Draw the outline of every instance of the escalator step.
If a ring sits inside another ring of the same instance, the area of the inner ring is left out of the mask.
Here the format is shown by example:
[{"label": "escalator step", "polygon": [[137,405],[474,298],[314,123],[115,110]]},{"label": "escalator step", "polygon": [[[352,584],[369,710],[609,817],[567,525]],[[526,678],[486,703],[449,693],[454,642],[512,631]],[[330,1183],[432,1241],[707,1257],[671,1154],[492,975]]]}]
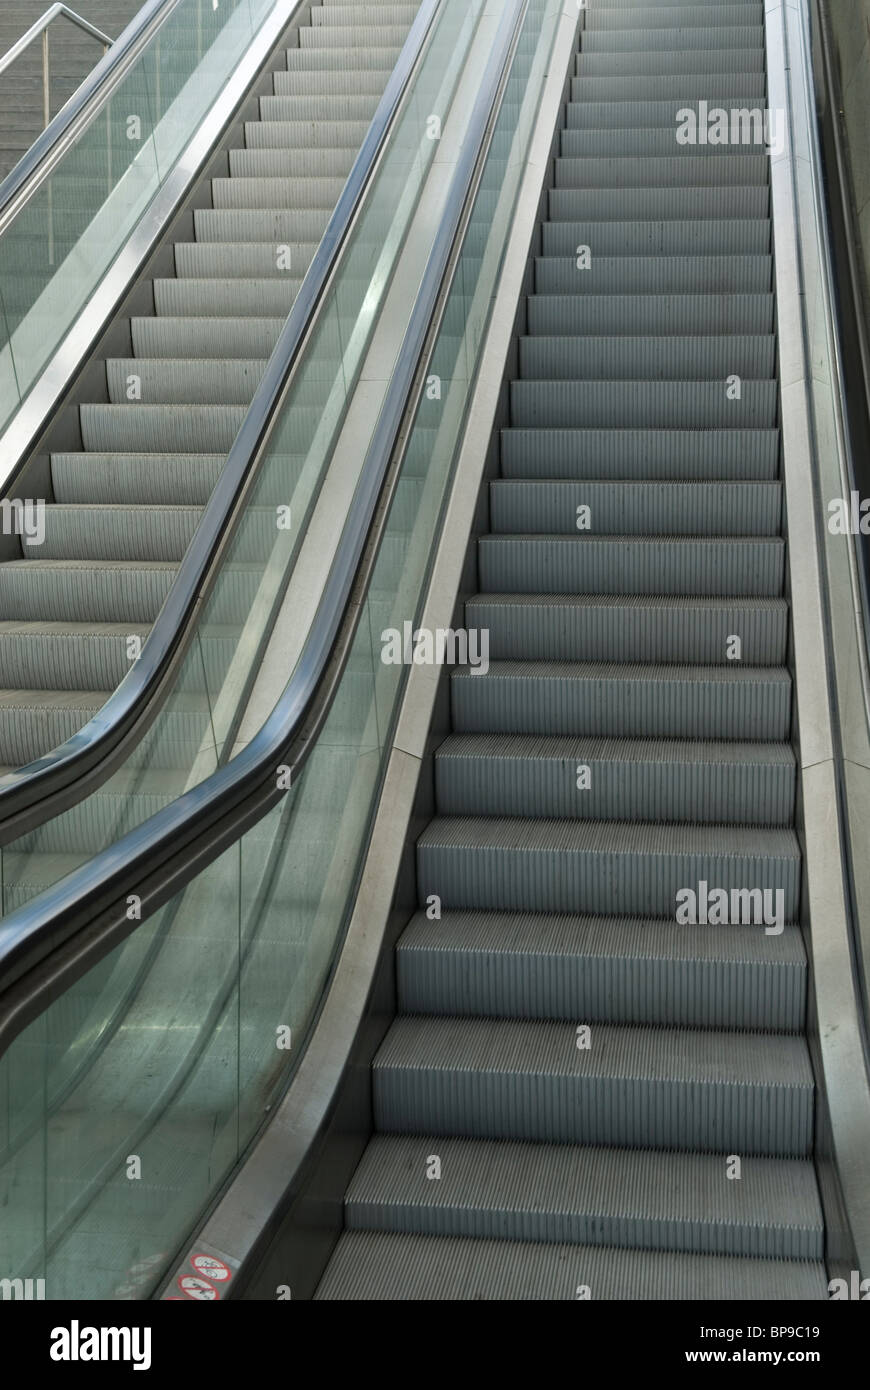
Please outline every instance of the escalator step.
[{"label": "escalator step", "polygon": [[396,957],[398,1004],[403,1014],[577,1021],[798,1032],[805,1022],[806,959],[799,928],[786,926],[780,936],[768,936],[755,925],[732,924],[724,931],[655,919],[558,915],[532,913],[444,911],[438,921],[419,911],[400,937]]},{"label": "escalator step", "polygon": [[630,75],[611,76],[591,73],[587,67],[583,75],[571,78],[567,123],[570,129],[573,123],[572,108],[586,103],[678,100],[683,107],[688,102],[707,101],[714,92],[718,101],[743,105],[765,101],[765,75],[760,69],[746,70],[738,56],[736,68],[701,67],[707,56],[696,50],[689,54],[693,64],[681,72],[647,75],[636,72]]},{"label": "escalator step", "polygon": [[[556,817],[603,820],[633,817],[639,821],[788,825],[793,815],[795,790],[795,760],[790,745],[782,743],[699,742],[652,740],[583,739],[561,735],[453,734],[440,745],[435,756],[435,789],[439,812],[447,816]],[[578,788],[580,766],[588,784]]]},{"label": "escalator step", "polygon": [[89,453],[52,453],[51,458],[52,490],[57,503],[83,503],[205,506],[226,460],[223,454],[124,454],[116,452],[101,453],[93,451]]},{"label": "escalator step", "polygon": [[777,429],[621,429],[509,428],[501,431],[502,476],[507,479],[563,478],[614,479],[685,479],[706,480],[774,479],[777,470],[779,437]]},{"label": "escalator step", "polygon": [[654,592],[660,595],[776,597],[782,593],[786,549],[781,537],[714,536],[710,537],[640,535],[578,537],[519,533],[514,535],[487,535],[480,538],[478,552],[480,588],[483,593],[629,595]]},{"label": "escalator step", "polygon": [[577,381],[532,380],[516,379],[510,384],[511,424],[521,427],[543,425],[550,427],[603,427],[616,417],[624,427],[704,428],[770,428],[777,423],[778,389],[774,379],[739,381],[739,397],[723,378],[718,381],[699,380],[655,381],[634,379]]},{"label": "escalator step", "polygon": [[107,359],[106,368],[110,403],[121,404],[130,399],[130,381],[135,378],[138,383],[136,400],[146,404],[207,404],[218,400],[224,405],[249,405],[265,370],[266,359],[245,360],[155,359]]},{"label": "escalator step", "polygon": [[[822,1261],[823,1225],[812,1165],[802,1160],[747,1158],[738,1183],[725,1179],[726,1156],[459,1139],[430,1136],[375,1136],[354,1176],[346,1203],[346,1229],[439,1236],[690,1252],[694,1254]],[[426,1180],[427,1158],[434,1153],[441,1162],[439,1181]]]},{"label": "escalator step", "polygon": [[589,1047],[578,1048],[574,1023],[405,1016],[396,1019],[375,1057],[372,1070],[375,1127],[379,1132],[608,1145],[779,1157],[807,1157],[812,1145],[813,1079],[805,1039],[783,1034],[730,1032],[592,1024]]},{"label": "escalator step", "polygon": [[[732,218],[643,221],[549,221],[542,224],[542,250],[545,258],[569,256],[576,257],[578,246],[590,246],[598,258],[629,256],[643,257],[664,256],[694,257],[707,255],[764,256],[770,252],[770,222],[765,216],[749,220]],[[713,296],[717,292],[703,285],[694,292]],[[684,294],[692,288],[680,285],[674,289],[673,294]]]},{"label": "escalator step", "polygon": [[451,680],[452,725],[457,732],[675,738],[721,738],[782,741],[789,737],[791,713],[791,679],[782,666],[698,665],[623,663],[583,663],[567,659],[561,662],[522,660],[492,661],[483,675],[467,668],[453,672]]},{"label": "escalator step", "polygon": [[672,27],[652,27],[647,29],[642,25],[632,29],[610,29],[590,27],[583,35],[581,55],[653,53],[682,56],[696,50],[712,55],[720,51],[746,50],[759,46],[763,38],[763,25],[748,24],[745,12],[729,24],[724,9],[722,14],[708,12],[700,17],[702,22],[672,21]]},{"label": "escalator step", "polygon": [[588,534],[698,536],[779,536],[781,517],[781,484],[777,481],[713,482],[685,481],[597,481],[496,479],[489,486],[491,534],[514,532],[578,535],[577,507],[586,504],[590,510]]},{"label": "escalator step", "polygon": [[284,318],[262,318],[172,317],[163,315],[158,317],[132,318],[130,322],[136,364],[128,364],[131,371],[138,371],[138,360],[151,358],[186,359],[190,358],[267,359],[274,349],[285,323]]},{"label": "escalator step", "polygon": [[417,841],[417,871],[421,902],[434,894],[449,908],[560,912],[619,913],[674,918],[682,890],[698,893],[701,881],[729,892],[746,888],[781,893],[782,921],[794,922],[799,900],[800,853],[793,830],[716,824],[650,824],[632,821],[558,820],[438,815]]},{"label": "escalator step", "polygon": [[595,1300],[731,1300],[770,1301],[824,1299],[828,1297],[827,1273],[822,1262],[804,1262],[595,1247],[356,1231],[343,1233],[315,1297],[319,1300],[333,1300],[576,1301],[585,1288]]},{"label": "escalator step", "polygon": [[[629,98],[623,101],[599,100],[575,100],[569,104],[566,125],[561,135],[562,153],[580,153],[565,147],[574,141],[574,132],[584,131],[603,139],[607,132],[623,131],[642,140],[644,131],[669,132],[673,154],[675,128],[681,123],[680,114],[687,102],[681,98],[636,100]],[[729,94],[705,95],[709,110],[727,108],[737,99],[733,91]],[[724,152],[734,147],[707,145],[710,152]],[[580,93],[586,90],[585,82],[579,88]]]},{"label": "escalator step", "polygon": [[775,363],[775,338],[771,335],[682,336],[674,333],[667,336],[622,334],[618,336],[598,336],[590,326],[583,337],[544,335],[520,337],[520,373],[526,381],[591,379],[662,380],[684,381],[688,378],[724,379],[733,373],[745,378],[772,377]]},{"label": "escalator step", "polygon": [[757,45],[749,48],[730,47],[701,50],[690,48],[672,49],[662,52],[646,47],[623,53],[587,52],[582,48],[575,61],[576,81],[581,82],[587,78],[635,77],[648,79],[663,76],[672,80],[700,73],[711,75],[710,91],[716,84],[715,75],[730,74],[743,78],[751,74],[763,74],[765,65],[764,50]]},{"label": "escalator step", "polygon": [[719,192],[731,188],[766,187],[769,173],[767,155],[763,153],[751,154],[733,152],[729,159],[712,159],[706,155],[692,154],[636,158],[627,156],[605,158],[559,157],[555,159],[555,190],[622,189],[641,190],[648,187],[658,193],[667,188],[690,190],[710,188]]},{"label": "escalator step", "polygon": [[316,249],[314,242],[289,242],[281,244],[280,255],[276,242],[229,242],[175,243],[175,274],[180,278],[206,279],[213,277],[220,279],[234,278],[260,280],[265,277],[286,279],[291,270],[296,280],[307,271]]},{"label": "escalator step", "polygon": [[100,452],[145,453],[228,452],[246,414],[245,405],[158,405],[132,403],[124,405],[88,404],[80,407],[83,442],[85,449]]},{"label": "escalator step", "polygon": [[688,293],[714,295],[731,294],[752,295],[769,293],[771,288],[772,261],[770,255],[659,256],[655,254],[640,256],[629,255],[611,256],[599,254],[593,258],[593,271],[578,270],[576,257],[538,257],[535,262],[535,290],[537,294],[588,297],[606,295],[656,295]]},{"label": "escalator step", "polygon": [[[687,335],[711,334],[732,335],[726,338],[687,338],[681,341],[702,343],[731,342],[734,335],[766,335],[772,332],[774,325],[774,296],[768,293],[742,294],[627,294],[531,295],[527,298],[528,334],[535,338],[574,335],[569,338],[573,351],[588,351],[585,334],[598,346],[613,341],[606,336],[644,334],[644,341],[652,341],[650,334]],[[668,340],[659,338],[654,340],[659,344]]]},{"label": "escalator step", "polygon": [[[764,184],[719,186],[715,183],[709,186],[637,187],[608,186],[585,188],[551,188],[548,196],[550,217],[554,220],[578,221],[584,219],[642,221],[658,219],[681,221],[703,218],[730,219],[767,218],[769,214],[769,189]],[[679,281],[678,288],[689,289],[691,285]],[[717,288],[714,276],[712,288]]]},{"label": "escalator step", "polygon": [[469,628],[489,631],[489,655],[495,660],[631,661],[724,664],[737,658],[733,637],[740,637],[740,658],[746,665],[776,665],[785,659],[788,607],[782,599],[673,597],[649,595],[628,596],[514,595],[481,594],[470,600],[465,608]]}]

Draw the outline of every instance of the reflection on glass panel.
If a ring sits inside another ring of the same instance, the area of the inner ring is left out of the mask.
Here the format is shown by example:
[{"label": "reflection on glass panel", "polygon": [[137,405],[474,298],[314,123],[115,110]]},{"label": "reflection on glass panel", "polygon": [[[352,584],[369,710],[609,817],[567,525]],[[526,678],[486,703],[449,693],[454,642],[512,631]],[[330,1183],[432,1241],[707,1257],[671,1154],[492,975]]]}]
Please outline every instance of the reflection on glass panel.
[{"label": "reflection on glass panel", "polygon": [[0,1191],[11,1197],[0,1218],[3,1250],[20,1276],[45,1278],[47,1299],[128,1297],[127,1283],[142,1283],[143,1263],[168,1256],[177,1232],[193,1219],[213,1174],[225,1171],[237,1158],[240,850],[236,844],[208,869],[184,895],[150,919],[84,977],[14,1042],[0,1065],[6,1127],[0,1158]]}]

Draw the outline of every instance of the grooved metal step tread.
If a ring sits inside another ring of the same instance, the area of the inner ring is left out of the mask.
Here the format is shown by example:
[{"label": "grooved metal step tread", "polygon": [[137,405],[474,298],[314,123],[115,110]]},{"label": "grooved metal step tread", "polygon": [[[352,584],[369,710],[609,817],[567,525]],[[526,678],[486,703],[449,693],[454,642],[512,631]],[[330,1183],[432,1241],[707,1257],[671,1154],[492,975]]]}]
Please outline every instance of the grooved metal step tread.
[{"label": "grooved metal step tread", "polygon": [[58,452],[51,455],[52,487],[57,503],[85,503],[204,506],[225,464],[224,454],[131,454],[92,451],[88,452]]},{"label": "grooved metal step tread", "polygon": [[[563,131],[560,140],[559,152],[562,159],[614,157],[619,159],[627,157],[667,157],[673,159],[698,158],[698,146],[691,144],[679,145],[675,138],[676,125],[673,121],[660,127],[650,125],[639,128],[621,126],[597,127],[587,123],[582,127]],[[746,154],[746,145],[728,143],[706,147],[713,156],[731,157],[736,153]]]},{"label": "grooved metal step tread", "polygon": [[793,750],[788,743],[643,739],[591,739],[578,746],[573,740],[555,736],[536,738],[507,738],[503,736],[474,736],[452,734],[437,746],[436,759],[503,756],[508,755],[532,759],[563,758],[573,762],[582,752],[588,760],[599,762],[627,761],[645,764],[672,764],[676,759],[707,767],[735,764],[750,766],[768,763],[773,767],[793,768],[796,764]]},{"label": "grooved metal step tread", "polygon": [[[691,536],[779,537],[781,514],[781,484],[777,481],[722,481],[616,479],[594,480],[520,479],[494,479],[489,488],[491,533],[566,535],[583,538],[601,535]],[[587,506],[588,514],[578,517],[579,507]]]},{"label": "grooved metal step tread", "polygon": [[498,594],[478,594],[466,603],[466,625],[489,633],[489,655],[496,660],[525,659],[670,663],[724,664],[734,657],[733,637],[740,637],[740,658],[744,663],[767,666],[780,664],[785,660],[788,607],[784,599],[759,597],[711,597],[648,595]]},{"label": "grooved metal step tread", "polygon": [[520,375],[527,381],[558,379],[573,381],[580,377],[588,381],[621,378],[628,380],[676,380],[715,378],[721,380],[733,373],[745,378],[773,377],[775,357],[775,338],[771,335],[726,334],[714,336],[698,334],[598,335],[589,328],[582,335],[546,334],[519,337]]},{"label": "grooved metal step tread", "polygon": [[[707,218],[722,220],[768,219],[770,203],[769,187],[761,184],[699,187],[657,187],[550,188],[548,195],[549,218],[554,221],[645,221],[660,219],[677,223]],[[717,287],[715,278],[712,283],[702,284],[701,288],[713,289]],[[676,284],[685,290],[692,286],[679,279]]]},{"label": "grooved metal step tread", "polygon": [[791,703],[791,679],[785,667],[659,665],[634,662],[495,661],[484,674],[460,669],[451,675],[451,703],[454,730],[467,732],[576,734],[589,736],[626,735],[784,740],[788,737]]},{"label": "grooved metal step tread", "polygon": [[[781,1159],[746,1159],[739,1180],[728,1180],[725,1154],[665,1154],[652,1151],[455,1139],[437,1136],[374,1136],[353,1177],[345,1201],[345,1229],[577,1244],[822,1261],[824,1250],[822,1215],[813,1168],[809,1161]],[[438,1180],[427,1178],[433,1154],[441,1160]]]},{"label": "grooved metal step tread", "polygon": [[803,1301],[828,1299],[827,1273],[822,1262],[802,1262],[535,1243],[355,1231],[343,1233],[314,1297],[318,1300],[577,1301],[577,1296],[619,1300]]},{"label": "grooved metal step tread", "polygon": [[734,153],[729,159],[712,159],[705,155],[686,154],[669,156],[648,154],[642,157],[626,155],[612,155],[608,157],[555,157],[555,189],[625,189],[712,188],[721,190],[732,187],[767,186],[769,171],[767,154]]},{"label": "grooved metal step tread", "polygon": [[542,256],[535,259],[535,288],[537,293],[584,296],[635,293],[662,295],[670,293],[691,292],[713,295],[732,292],[747,294],[770,293],[772,259],[770,255],[630,255],[612,256],[594,255],[591,270],[579,270],[574,257]]},{"label": "grooved metal step tread", "polygon": [[558,380],[513,380],[510,391],[511,424],[524,427],[544,423],[561,427],[601,427],[612,423],[647,428],[660,426],[668,428],[713,426],[719,428],[771,428],[778,422],[778,383],[772,378],[762,380],[742,379],[739,397],[728,391],[724,375],[721,380]]},{"label": "grooved metal step tread", "polygon": [[624,52],[580,52],[575,60],[575,71],[581,82],[586,77],[635,77],[640,78],[661,77],[677,79],[699,73],[710,74],[730,74],[743,78],[754,73],[763,75],[765,64],[765,53],[761,44],[743,48],[680,49],[661,52],[650,48]]},{"label": "grooved metal step tread", "polygon": [[777,596],[782,593],[786,545],[778,534],[764,537],[730,536],[593,535],[515,534],[484,535],[478,541],[478,566],[481,591],[529,593],[647,594],[656,590],[659,594],[699,596]]},{"label": "grooved metal step tread", "polygon": [[573,296],[533,294],[527,298],[528,333],[533,339],[554,336],[588,337],[597,344],[636,340],[635,334],[658,334],[657,344],[669,343],[671,339],[694,335],[694,342],[704,333],[755,336],[769,334],[774,327],[774,296],[770,293],[720,295],[708,294],[653,294]]},{"label": "grooved metal step tread", "polygon": [[702,882],[728,894],[761,890],[766,906],[785,923],[796,921],[800,889],[800,851],[793,829],[728,824],[659,824],[626,820],[531,819],[521,816],[437,815],[417,841],[417,876],[421,900],[436,894],[447,908],[562,912],[623,913],[674,918],[687,889],[700,897]]},{"label": "grooved metal step tread", "polygon": [[507,478],[586,478],[593,480],[661,479],[665,480],[734,481],[744,478],[772,479],[777,473],[779,429],[596,429],[539,427],[529,428],[513,427],[500,431],[502,477]]},{"label": "grooved metal step tread", "polygon": [[591,1024],[587,1047],[578,1047],[575,1023],[403,1016],[394,1021],[374,1060],[372,1069],[375,1128],[380,1132],[441,1134],[456,1137],[566,1142],[793,1157],[808,1156],[812,1141],[813,1079],[805,1040],[791,1035]]},{"label": "grooved metal step tread", "polygon": [[799,927],[787,925],[779,935],[769,936],[754,925],[734,923],[718,930],[704,924],[693,926],[651,918],[484,911],[445,911],[434,921],[423,910],[414,916],[398,941],[396,952],[397,999],[401,1013],[482,1017],[539,1019],[798,1032],[805,1022],[806,960]]}]

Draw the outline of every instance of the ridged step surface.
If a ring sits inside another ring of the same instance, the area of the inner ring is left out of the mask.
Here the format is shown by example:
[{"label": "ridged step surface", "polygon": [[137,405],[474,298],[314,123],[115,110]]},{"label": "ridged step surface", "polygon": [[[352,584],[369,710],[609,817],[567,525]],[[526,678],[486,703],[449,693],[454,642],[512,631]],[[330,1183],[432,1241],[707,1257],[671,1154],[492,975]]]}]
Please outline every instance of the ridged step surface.
[{"label": "ridged step surface", "polygon": [[607,1144],[686,1150],[713,1150],[743,1154],[807,1156],[812,1140],[813,1079],[804,1040],[789,1035],[725,1033],[705,1028],[688,1037],[685,1030],[592,1024],[589,1047],[578,1048],[574,1024],[528,1021],[405,1016],[397,1020],[373,1061],[374,1121],[378,1131]]},{"label": "ridged step surface", "polygon": [[[643,1245],[647,1248],[725,1255],[750,1253],[759,1258],[822,1259],[823,1232],[818,1195],[808,1165],[792,1160],[746,1160],[739,1181],[728,1181],[724,1155],[666,1153],[509,1142],[473,1141],[432,1136],[380,1136],[371,1143],[348,1191],[346,1214],[348,1229],[416,1232],[421,1235],[548,1242],[581,1246]],[[437,1181],[426,1178],[429,1155],[439,1157],[442,1171]]]},{"label": "ridged step surface", "polygon": [[793,815],[795,760],[789,744],[694,743],[690,741],[583,739],[562,736],[452,735],[438,748],[435,758],[435,786],[439,809],[448,815],[537,816],[606,819],[619,817],[628,803],[640,820],[787,824]]},{"label": "ridged step surface", "polygon": [[655,918],[518,913],[444,911],[439,921],[418,912],[402,935],[396,953],[398,1002],[402,1012],[489,1017],[655,1023],[664,1013],[679,1026],[752,1029],[766,1026],[774,1031],[799,1032],[805,1019],[806,958],[798,927],[785,927],[781,936],[767,936],[752,925],[733,925],[725,932],[714,932],[702,924],[691,927]]},{"label": "ridged step surface", "polygon": [[779,1260],[649,1251],[626,1248],[566,1245],[354,1231],[343,1234],[315,1296],[318,1300],[571,1301],[588,1297],[600,1300],[744,1301],[763,1302],[822,1300],[828,1298],[827,1275],[821,1261],[785,1263]]}]

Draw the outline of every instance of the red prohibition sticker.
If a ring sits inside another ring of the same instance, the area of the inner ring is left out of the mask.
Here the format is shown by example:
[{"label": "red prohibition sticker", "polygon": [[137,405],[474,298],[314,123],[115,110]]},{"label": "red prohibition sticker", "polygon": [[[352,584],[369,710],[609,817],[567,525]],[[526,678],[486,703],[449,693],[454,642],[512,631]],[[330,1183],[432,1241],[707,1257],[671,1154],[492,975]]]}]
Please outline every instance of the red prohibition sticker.
[{"label": "red prohibition sticker", "polygon": [[217,1283],[226,1281],[231,1278],[231,1270],[224,1262],[213,1256],[202,1253],[197,1253],[191,1257],[190,1263],[199,1274]]},{"label": "red prohibition sticker", "polygon": [[200,1301],[212,1301],[217,1300],[219,1296],[217,1288],[206,1279],[192,1276],[183,1276],[177,1279],[177,1283],[183,1294],[188,1298]]}]

